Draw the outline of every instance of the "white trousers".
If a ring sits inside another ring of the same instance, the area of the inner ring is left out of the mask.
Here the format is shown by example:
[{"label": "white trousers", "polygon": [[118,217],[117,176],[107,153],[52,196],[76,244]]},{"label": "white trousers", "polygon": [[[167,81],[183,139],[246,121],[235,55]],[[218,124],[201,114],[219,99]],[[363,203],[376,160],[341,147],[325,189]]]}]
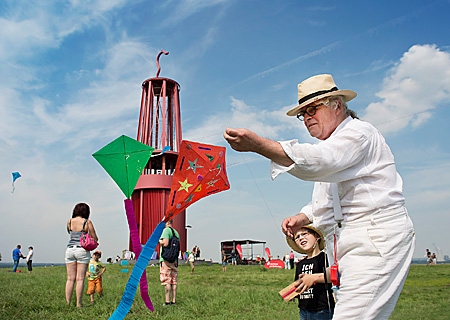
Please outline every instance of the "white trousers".
[{"label": "white trousers", "polygon": [[342,228],[334,227],[325,230],[327,252],[330,264],[333,264],[334,241],[333,235],[335,230],[337,237],[337,254],[340,276],[340,286],[336,296],[337,300],[333,320],[350,319],[388,319],[393,311],[407,276],[415,247],[415,235],[412,222],[408,215],[405,207],[390,210],[378,211],[368,216],[364,219],[343,224]]}]

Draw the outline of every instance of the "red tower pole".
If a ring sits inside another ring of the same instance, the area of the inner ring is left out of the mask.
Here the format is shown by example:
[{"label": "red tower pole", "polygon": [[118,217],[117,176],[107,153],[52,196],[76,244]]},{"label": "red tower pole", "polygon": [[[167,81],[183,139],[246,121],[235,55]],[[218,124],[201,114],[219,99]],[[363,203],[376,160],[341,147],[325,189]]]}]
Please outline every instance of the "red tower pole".
[{"label": "red tower pole", "polygon": [[[160,69],[159,58],[163,53],[167,56],[168,52],[161,50],[156,59],[158,70],[155,78],[149,78],[143,82],[137,134],[137,140],[155,148],[154,152],[138,182],[132,195],[132,199],[139,231],[141,244],[145,244],[158,223],[163,219],[167,206],[175,167],[182,138],[182,130],[180,113],[179,84],[171,79],[159,77]],[[173,226],[180,234],[180,248],[182,252],[186,252],[187,244],[186,219],[184,210],[173,219]],[[170,150],[163,153],[165,147],[169,146]]]}]

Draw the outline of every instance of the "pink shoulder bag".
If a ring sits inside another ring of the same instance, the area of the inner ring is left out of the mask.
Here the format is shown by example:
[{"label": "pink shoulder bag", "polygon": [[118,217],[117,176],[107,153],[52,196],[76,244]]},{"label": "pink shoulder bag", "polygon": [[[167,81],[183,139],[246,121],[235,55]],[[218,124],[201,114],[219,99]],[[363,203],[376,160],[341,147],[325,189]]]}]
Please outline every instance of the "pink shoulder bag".
[{"label": "pink shoulder bag", "polygon": [[90,251],[91,251],[97,248],[98,247],[98,243],[89,233],[84,231],[87,220],[85,219],[82,230],[82,234],[80,238],[80,244],[85,250]]}]

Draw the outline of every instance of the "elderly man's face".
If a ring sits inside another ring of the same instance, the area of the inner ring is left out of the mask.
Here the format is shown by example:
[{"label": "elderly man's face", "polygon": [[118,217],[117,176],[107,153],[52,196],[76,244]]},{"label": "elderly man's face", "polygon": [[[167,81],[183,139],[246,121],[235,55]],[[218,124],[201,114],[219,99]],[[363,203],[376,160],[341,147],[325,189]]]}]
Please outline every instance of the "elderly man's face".
[{"label": "elderly man's face", "polygon": [[304,123],[311,136],[316,138],[320,140],[324,140],[328,138],[336,128],[343,119],[339,115],[341,114],[342,106],[335,110],[324,105],[322,101],[320,100],[310,104],[302,109],[303,111],[309,107],[314,106],[316,107],[315,114],[311,116],[312,112],[304,114]]}]

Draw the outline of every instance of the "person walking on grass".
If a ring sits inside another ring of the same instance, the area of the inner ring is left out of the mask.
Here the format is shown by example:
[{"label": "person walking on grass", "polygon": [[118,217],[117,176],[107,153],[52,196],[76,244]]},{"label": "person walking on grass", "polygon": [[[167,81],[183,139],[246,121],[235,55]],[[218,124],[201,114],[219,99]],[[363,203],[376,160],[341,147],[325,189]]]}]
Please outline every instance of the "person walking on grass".
[{"label": "person walking on grass", "polygon": [[106,270],[106,268],[100,260],[102,254],[100,250],[96,250],[93,254],[93,258],[90,260],[87,272],[86,271],[86,276],[88,279],[88,285],[87,294],[90,295],[90,302],[94,304],[94,295],[96,291],[101,298],[103,295],[102,276]]}]

